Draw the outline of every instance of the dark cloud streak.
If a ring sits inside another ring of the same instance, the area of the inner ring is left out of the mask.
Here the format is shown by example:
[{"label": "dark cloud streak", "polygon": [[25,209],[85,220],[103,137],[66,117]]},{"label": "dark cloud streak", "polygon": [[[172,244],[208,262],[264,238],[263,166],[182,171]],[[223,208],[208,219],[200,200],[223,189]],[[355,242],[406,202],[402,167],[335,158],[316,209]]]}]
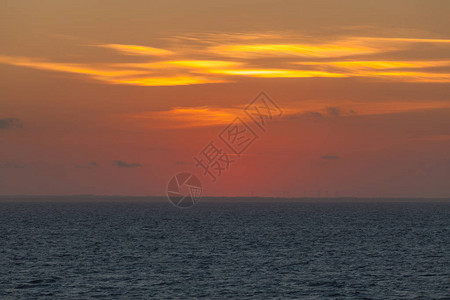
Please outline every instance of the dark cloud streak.
[{"label": "dark cloud streak", "polygon": [[27,166],[23,164],[15,163],[5,163],[0,165],[1,168],[26,168]]},{"label": "dark cloud streak", "polygon": [[8,130],[9,129],[19,128],[22,129],[23,127],[23,125],[21,121],[17,118],[2,118],[4,119],[0,119],[0,129]]},{"label": "dark cloud streak", "polygon": [[89,164],[85,165],[75,165],[76,168],[84,168],[88,169],[93,168],[98,166],[98,163],[94,161],[91,161]]},{"label": "dark cloud streak", "polygon": [[333,160],[340,159],[340,157],[335,155],[325,155],[320,158],[328,160]]},{"label": "dark cloud streak", "polygon": [[338,107],[328,107],[327,106],[326,111],[329,115],[337,117],[341,116],[342,112],[340,108]]},{"label": "dark cloud streak", "polygon": [[129,163],[119,160],[117,160],[112,162],[112,165],[121,168],[130,168],[141,167],[143,166],[139,163]]}]

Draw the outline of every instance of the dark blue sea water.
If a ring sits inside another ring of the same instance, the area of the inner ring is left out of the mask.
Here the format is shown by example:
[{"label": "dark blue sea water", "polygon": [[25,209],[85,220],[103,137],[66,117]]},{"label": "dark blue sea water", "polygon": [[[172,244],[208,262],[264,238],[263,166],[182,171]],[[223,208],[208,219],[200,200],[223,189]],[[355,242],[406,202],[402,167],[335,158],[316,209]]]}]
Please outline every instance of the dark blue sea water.
[{"label": "dark blue sea water", "polygon": [[256,299],[279,298],[314,299],[450,299],[450,203],[232,203],[214,203],[210,201],[186,210],[179,210],[166,203],[0,203],[0,299],[34,299],[38,298],[77,299],[102,298],[122,299],[161,298],[252,298]]}]

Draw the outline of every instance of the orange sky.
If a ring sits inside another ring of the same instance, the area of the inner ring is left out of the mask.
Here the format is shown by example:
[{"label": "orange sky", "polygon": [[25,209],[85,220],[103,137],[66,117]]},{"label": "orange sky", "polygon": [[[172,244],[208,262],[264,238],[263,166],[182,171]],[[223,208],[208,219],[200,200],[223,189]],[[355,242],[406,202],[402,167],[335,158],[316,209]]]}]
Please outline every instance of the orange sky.
[{"label": "orange sky", "polygon": [[[128,1],[43,1],[1,1],[0,28],[0,195],[19,194],[103,194],[162,195],[171,176],[181,171],[193,172],[201,179],[207,195],[314,196],[353,196],[450,197],[450,22],[448,18],[450,3],[443,1],[276,1],[272,0],[250,1],[135,1],[132,6]],[[242,110],[262,89],[283,109],[283,116],[271,122],[264,134],[255,129],[260,138],[213,184],[192,159],[238,115],[253,126]]]}]

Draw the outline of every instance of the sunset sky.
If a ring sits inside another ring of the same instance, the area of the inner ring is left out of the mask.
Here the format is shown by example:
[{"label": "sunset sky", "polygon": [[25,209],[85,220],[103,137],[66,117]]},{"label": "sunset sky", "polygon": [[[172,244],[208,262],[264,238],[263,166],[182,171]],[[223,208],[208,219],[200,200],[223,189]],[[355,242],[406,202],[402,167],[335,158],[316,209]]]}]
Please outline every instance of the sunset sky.
[{"label": "sunset sky", "polygon": [[[34,1],[0,0],[0,195],[50,195],[73,194],[126,195],[164,195],[168,180],[178,172],[192,172],[201,180],[205,195],[225,196],[328,196],[393,197],[450,197],[450,2],[443,0],[354,1],[210,0],[63,1],[49,0]],[[196,164],[194,158],[210,141],[215,141],[236,161],[213,183]],[[241,117],[259,137],[241,156],[233,155],[220,141],[219,135],[236,117]],[[244,114],[244,109],[263,90],[282,109],[282,115],[273,119],[263,132]]]}]

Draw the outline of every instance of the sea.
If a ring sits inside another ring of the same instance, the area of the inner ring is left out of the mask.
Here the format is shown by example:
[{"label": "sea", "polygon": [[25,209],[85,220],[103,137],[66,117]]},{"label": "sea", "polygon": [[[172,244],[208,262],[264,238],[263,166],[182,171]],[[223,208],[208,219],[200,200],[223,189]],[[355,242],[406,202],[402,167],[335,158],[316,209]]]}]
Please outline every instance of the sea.
[{"label": "sea", "polygon": [[189,209],[178,209],[164,199],[156,201],[130,197],[108,198],[76,198],[41,197],[37,198],[11,198],[0,200],[0,299],[225,299],[450,299],[450,200],[411,199],[348,199],[317,201],[313,199],[291,200],[273,198],[262,201],[244,199],[208,199]]}]

